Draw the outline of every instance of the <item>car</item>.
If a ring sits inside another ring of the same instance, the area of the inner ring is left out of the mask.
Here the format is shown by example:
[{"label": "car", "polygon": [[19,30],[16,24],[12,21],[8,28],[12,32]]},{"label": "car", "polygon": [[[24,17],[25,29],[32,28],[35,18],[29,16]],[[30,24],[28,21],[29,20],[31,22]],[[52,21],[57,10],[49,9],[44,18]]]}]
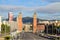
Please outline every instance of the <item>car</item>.
[{"label": "car", "polygon": [[49,39],[53,39],[55,37],[51,36],[46,37]]},{"label": "car", "polygon": [[53,39],[55,37],[46,35],[45,37],[44,35],[44,38]]},{"label": "car", "polygon": [[44,35],[44,38],[48,38],[48,36],[46,35]]}]

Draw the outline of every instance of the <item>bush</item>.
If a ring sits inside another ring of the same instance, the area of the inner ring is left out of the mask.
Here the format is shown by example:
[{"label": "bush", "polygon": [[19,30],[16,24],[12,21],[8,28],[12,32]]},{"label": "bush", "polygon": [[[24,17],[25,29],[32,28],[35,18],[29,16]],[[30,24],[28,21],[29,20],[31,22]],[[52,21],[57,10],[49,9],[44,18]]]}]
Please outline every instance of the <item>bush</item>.
[{"label": "bush", "polygon": [[3,38],[5,38],[5,40],[10,40],[11,38],[11,36],[7,36]]}]

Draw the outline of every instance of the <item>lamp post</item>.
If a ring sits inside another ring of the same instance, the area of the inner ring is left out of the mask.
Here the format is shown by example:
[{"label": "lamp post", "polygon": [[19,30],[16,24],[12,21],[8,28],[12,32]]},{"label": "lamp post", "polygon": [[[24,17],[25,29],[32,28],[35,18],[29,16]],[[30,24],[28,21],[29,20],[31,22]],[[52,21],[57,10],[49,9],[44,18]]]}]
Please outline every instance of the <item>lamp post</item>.
[{"label": "lamp post", "polygon": [[[57,33],[57,27],[56,29],[56,35]],[[57,26],[57,20],[55,21],[56,23]]]},{"label": "lamp post", "polygon": [[48,35],[48,23],[46,26],[47,30],[46,31]]},{"label": "lamp post", "polygon": [[53,23],[52,25],[52,35],[53,33]]}]

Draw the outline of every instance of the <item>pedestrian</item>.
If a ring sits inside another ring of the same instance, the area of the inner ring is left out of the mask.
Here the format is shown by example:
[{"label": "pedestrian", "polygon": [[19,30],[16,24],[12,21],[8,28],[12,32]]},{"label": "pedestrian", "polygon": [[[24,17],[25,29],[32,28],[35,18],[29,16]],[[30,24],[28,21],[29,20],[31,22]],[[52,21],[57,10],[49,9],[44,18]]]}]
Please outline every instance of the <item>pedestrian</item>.
[{"label": "pedestrian", "polygon": [[24,36],[24,31],[22,31],[22,39]]}]

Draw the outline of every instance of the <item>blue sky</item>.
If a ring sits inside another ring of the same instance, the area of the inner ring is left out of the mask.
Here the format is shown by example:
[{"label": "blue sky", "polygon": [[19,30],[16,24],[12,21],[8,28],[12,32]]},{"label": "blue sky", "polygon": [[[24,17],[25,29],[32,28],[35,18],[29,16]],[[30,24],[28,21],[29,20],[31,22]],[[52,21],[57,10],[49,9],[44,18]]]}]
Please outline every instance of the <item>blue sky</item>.
[{"label": "blue sky", "polygon": [[53,19],[60,20],[60,16],[59,18],[60,14],[60,0],[0,0],[0,15],[5,17],[6,19],[8,16],[8,12],[13,12],[14,17],[18,15],[19,12],[22,12],[23,16],[24,17],[28,16],[33,17],[34,12],[38,13],[37,14],[37,17],[41,19],[49,19],[47,20]]}]

